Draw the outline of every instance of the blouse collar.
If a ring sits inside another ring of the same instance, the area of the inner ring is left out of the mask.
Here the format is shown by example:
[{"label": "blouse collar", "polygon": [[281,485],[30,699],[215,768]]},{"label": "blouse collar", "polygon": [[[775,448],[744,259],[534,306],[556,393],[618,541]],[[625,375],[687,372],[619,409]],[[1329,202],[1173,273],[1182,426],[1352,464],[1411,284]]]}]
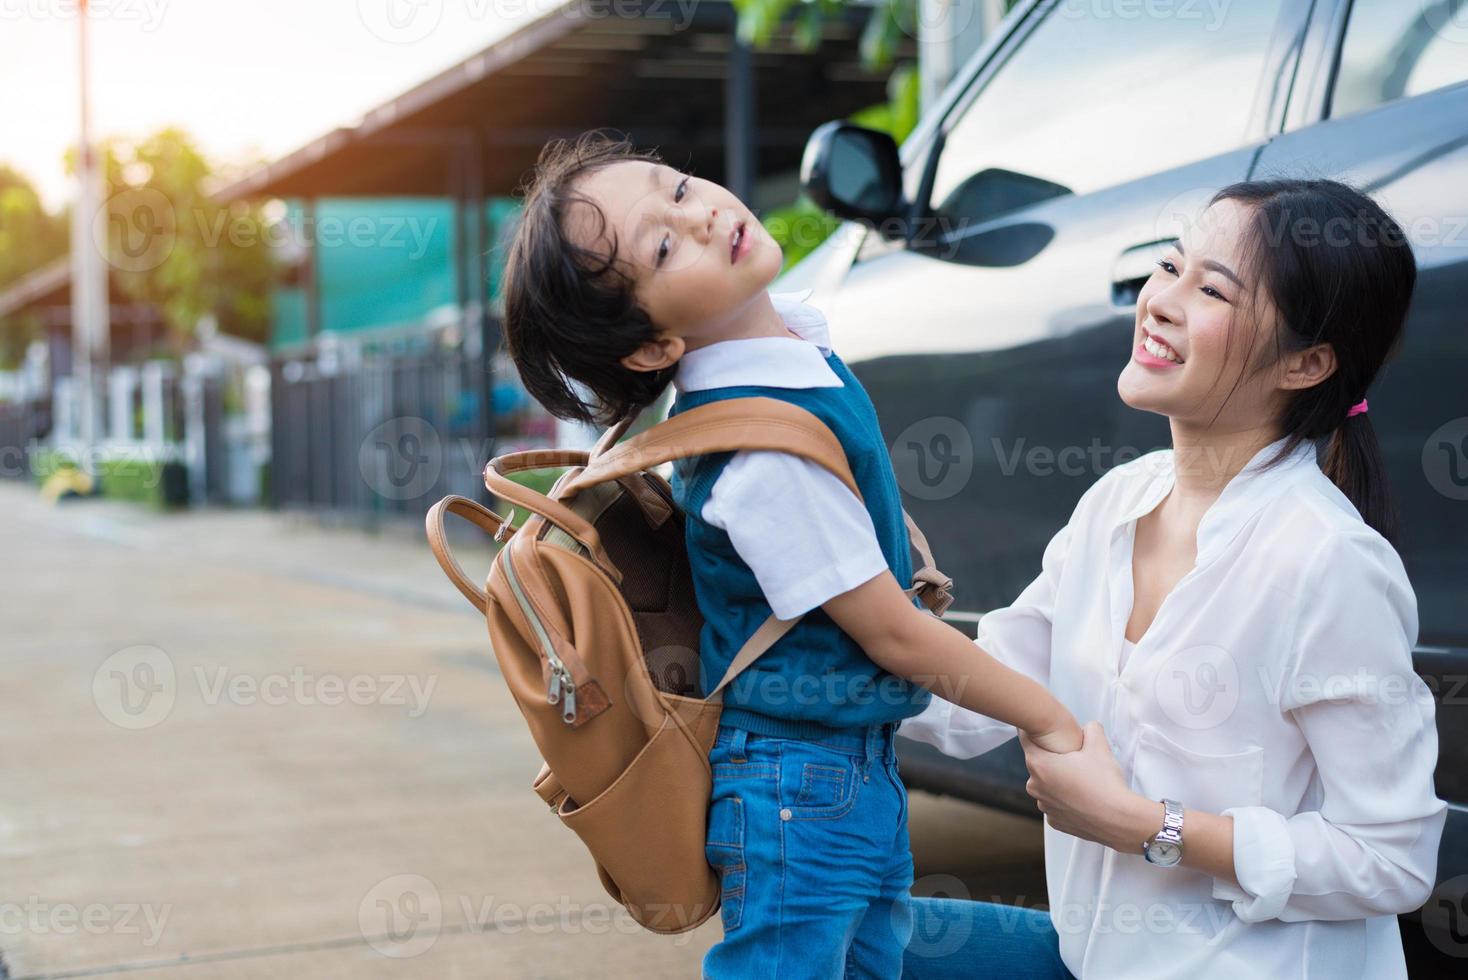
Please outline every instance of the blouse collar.
[{"label": "blouse collar", "polygon": [[[1197,560],[1199,564],[1211,559],[1256,515],[1271,501],[1314,471],[1318,471],[1317,450],[1314,441],[1305,439],[1285,458],[1273,467],[1265,468],[1264,464],[1282,449],[1288,437],[1283,437],[1257,451],[1247,464],[1232,478],[1204,515],[1197,532]],[[1175,450],[1170,449],[1142,457],[1151,472],[1150,480],[1132,508],[1125,510],[1115,524],[1120,527],[1152,511],[1174,487],[1176,478]],[[1208,465],[1206,457],[1191,465]]]}]

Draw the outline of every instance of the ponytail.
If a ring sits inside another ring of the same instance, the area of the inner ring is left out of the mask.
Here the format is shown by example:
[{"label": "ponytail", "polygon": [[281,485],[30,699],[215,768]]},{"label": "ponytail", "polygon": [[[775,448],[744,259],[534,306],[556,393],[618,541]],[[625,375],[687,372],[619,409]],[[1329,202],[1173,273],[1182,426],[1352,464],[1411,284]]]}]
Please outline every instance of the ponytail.
[{"label": "ponytail", "polygon": [[1230,199],[1252,207],[1250,262],[1281,317],[1277,343],[1282,354],[1328,343],[1335,353],[1336,370],[1320,384],[1293,393],[1280,420],[1286,445],[1267,465],[1279,462],[1302,442],[1325,443],[1322,470],[1354,505],[1364,521],[1395,545],[1400,525],[1380,447],[1363,396],[1400,340],[1416,279],[1416,263],[1404,231],[1374,200],[1349,186],[1330,180],[1244,181],[1224,188],[1209,203]]},{"label": "ponytail", "polygon": [[1364,521],[1395,546],[1400,526],[1400,519],[1390,492],[1388,479],[1378,440],[1368,414],[1364,413],[1345,418],[1330,436],[1325,448],[1322,470],[1353,503]]}]

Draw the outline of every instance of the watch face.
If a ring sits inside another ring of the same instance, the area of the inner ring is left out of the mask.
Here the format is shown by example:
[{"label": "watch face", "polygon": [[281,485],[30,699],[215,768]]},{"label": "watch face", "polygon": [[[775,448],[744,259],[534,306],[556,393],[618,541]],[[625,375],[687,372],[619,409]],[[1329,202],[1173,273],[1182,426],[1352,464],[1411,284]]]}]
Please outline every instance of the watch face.
[{"label": "watch face", "polygon": [[1165,841],[1154,840],[1150,842],[1146,851],[1146,857],[1149,862],[1162,866],[1174,866],[1181,860],[1181,849],[1175,844]]}]

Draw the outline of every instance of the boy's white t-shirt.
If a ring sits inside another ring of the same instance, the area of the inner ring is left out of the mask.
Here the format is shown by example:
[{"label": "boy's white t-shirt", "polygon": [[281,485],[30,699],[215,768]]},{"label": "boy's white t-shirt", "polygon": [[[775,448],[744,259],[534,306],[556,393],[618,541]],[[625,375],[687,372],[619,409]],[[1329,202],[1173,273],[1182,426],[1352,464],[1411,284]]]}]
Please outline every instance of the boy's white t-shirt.
[{"label": "boy's white t-shirt", "polygon": [[[750,567],[775,616],[792,619],[888,571],[869,512],[855,494],[826,469],[802,457],[776,451],[737,451],[718,476],[700,515],[706,522],[725,531],[739,556]],[[721,387],[751,385],[790,388],[843,387],[841,380],[824,360],[831,347],[825,314],[804,302],[811,290],[792,293],[770,293],[772,304],[798,338],[766,337],[724,341],[689,351],[680,360],[673,384],[678,393]]]}]

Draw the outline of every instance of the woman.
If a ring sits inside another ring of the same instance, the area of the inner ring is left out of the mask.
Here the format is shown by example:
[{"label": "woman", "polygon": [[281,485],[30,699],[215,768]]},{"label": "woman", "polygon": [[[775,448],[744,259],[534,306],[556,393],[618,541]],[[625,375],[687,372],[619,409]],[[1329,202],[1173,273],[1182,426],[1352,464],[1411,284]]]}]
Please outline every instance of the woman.
[{"label": "woman", "polygon": [[[1329,180],[1233,184],[1216,195],[1201,220],[1162,260],[1139,297],[1132,357],[1117,381],[1126,404],[1169,416],[1173,447],[1113,469],[1089,489],[1044,553],[1042,574],[1009,606],[982,618],[977,642],[996,657],[1047,685],[1086,724],[1083,750],[1060,756],[1025,743],[1030,792],[1044,813],[1049,914],[971,902],[918,898],[906,976],[1281,978],[1406,977],[1396,914],[1421,906],[1431,892],[1445,808],[1432,789],[1437,747],[1432,698],[1410,664],[1418,626],[1414,593],[1392,544],[1392,511],[1365,394],[1401,333],[1415,279],[1415,262],[1401,230],[1373,201]],[[989,751],[1015,730],[937,698],[899,731],[963,759]]]}]

